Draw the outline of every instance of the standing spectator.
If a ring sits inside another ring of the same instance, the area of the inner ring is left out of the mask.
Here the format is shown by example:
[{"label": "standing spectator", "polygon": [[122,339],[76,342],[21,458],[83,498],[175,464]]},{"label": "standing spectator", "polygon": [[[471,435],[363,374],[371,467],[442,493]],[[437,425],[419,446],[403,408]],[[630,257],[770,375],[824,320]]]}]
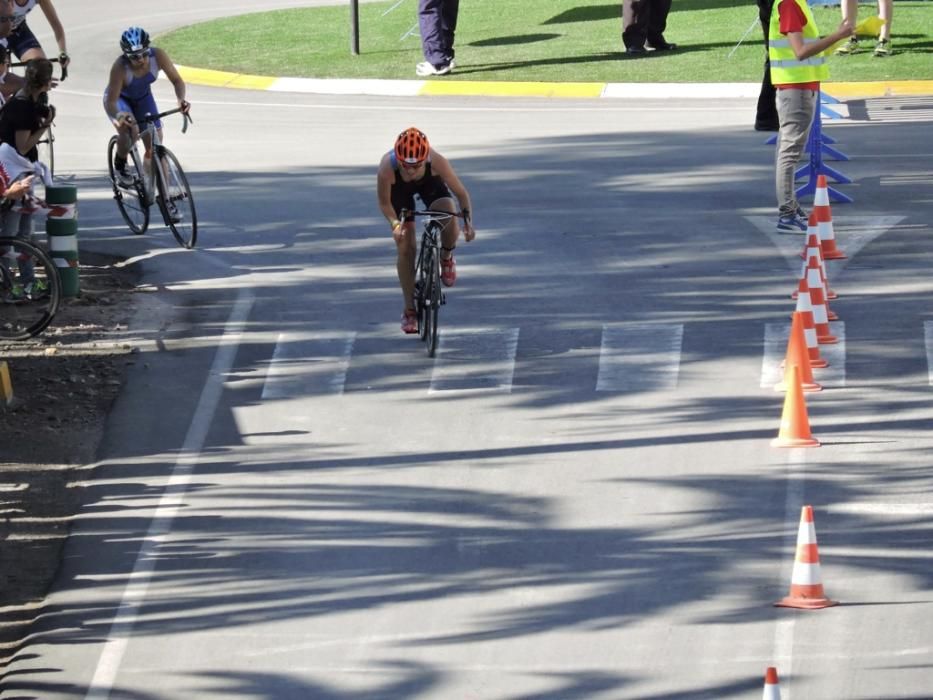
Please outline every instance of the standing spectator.
[{"label": "standing spectator", "polygon": [[754,126],[755,131],[779,131],[779,121],[776,104],[776,90],[771,80],[770,69],[770,61],[768,55],[768,38],[771,14],[773,4],[773,0],[757,0],[760,21],[764,36],[765,52],[764,70],[761,89],[758,101]]},{"label": "standing spectator", "polygon": [[667,18],[671,8],[672,0],[623,0],[622,10],[623,16],[623,27],[622,38],[627,56],[635,57],[647,55],[647,47],[659,51],[668,51],[676,49],[677,45],[666,41],[663,34],[666,28]]},{"label": "standing spectator", "polygon": [[[877,42],[874,51],[874,57],[888,57],[892,52],[890,39],[891,25],[893,10],[893,0],[878,0],[878,6],[879,16],[884,23],[880,30]],[[857,23],[857,0],[844,0],[841,6],[843,20],[850,19],[854,27]],[[835,53],[839,55],[849,55],[855,53],[859,50],[859,43],[857,37],[854,33],[850,40],[838,48]]]},{"label": "standing spectator", "polygon": [[850,19],[843,20],[835,31],[821,39],[812,13],[806,0],[775,0],[776,7],[772,10],[769,28],[769,55],[772,81],[777,90],[777,107],[780,125],[776,152],[775,181],[779,215],[776,228],[781,231],[805,233],[807,229],[807,217],[796,199],[795,184],[795,170],[806,143],[819,98],[820,82],[828,78],[829,73],[824,51],[854,33]]},{"label": "standing spectator", "polygon": [[416,74],[422,77],[448,74],[455,67],[454,54],[454,36],[457,23],[459,0],[419,0],[419,23],[423,53],[426,60],[416,65]]}]

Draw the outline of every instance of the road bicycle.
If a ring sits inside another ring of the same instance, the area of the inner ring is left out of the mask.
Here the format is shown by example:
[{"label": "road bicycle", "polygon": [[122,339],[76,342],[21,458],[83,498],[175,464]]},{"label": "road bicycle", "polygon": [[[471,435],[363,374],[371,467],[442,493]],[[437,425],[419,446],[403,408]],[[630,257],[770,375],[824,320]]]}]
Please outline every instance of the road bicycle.
[{"label": "road bicycle", "polygon": [[49,325],[58,310],[61,298],[61,284],[55,264],[48,254],[40,247],[23,239],[12,237],[0,237],[0,340],[24,340],[40,333]]},{"label": "road bicycle", "polygon": [[107,156],[114,197],[122,216],[133,233],[142,234],[148,229],[150,218],[150,206],[157,204],[165,225],[169,227],[179,244],[188,249],[195,247],[197,236],[197,216],[188,180],[176,156],[161,143],[154,121],[181,112],[183,119],[182,133],[186,132],[191,119],[180,107],[154,115],[148,114],[142,119],[140,136],[148,132],[152,138],[151,159],[145,162],[140,155],[137,141],[128,153],[126,168],[132,179],[131,183],[122,184],[114,161],[117,150],[118,136],[114,135],[109,141]]},{"label": "road bicycle", "polygon": [[[49,125],[43,138],[38,141],[36,145],[38,152],[38,161],[44,164],[48,167],[50,176],[54,178],[54,146],[55,138],[53,132],[52,125]],[[58,80],[60,82],[64,81],[68,76],[67,65],[61,65],[60,76]],[[18,68],[26,66],[26,62],[10,63],[10,68]],[[48,59],[53,63],[62,63],[62,57]],[[47,98],[47,93],[44,93]]]},{"label": "road bicycle", "polygon": [[430,210],[410,211],[405,209],[401,213],[402,224],[417,217],[424,217],[422,237],[417,257],[414,302],[417,314],[420,339],[426,343],[428,357],[435,357],[438,337],[438,320],[439,308],[446,303],[446,296],[442,287],[440,270],[441,256],[441,234],[447,223],[453,217],[462,217],[462,214],[454,214],[446,211]]}]

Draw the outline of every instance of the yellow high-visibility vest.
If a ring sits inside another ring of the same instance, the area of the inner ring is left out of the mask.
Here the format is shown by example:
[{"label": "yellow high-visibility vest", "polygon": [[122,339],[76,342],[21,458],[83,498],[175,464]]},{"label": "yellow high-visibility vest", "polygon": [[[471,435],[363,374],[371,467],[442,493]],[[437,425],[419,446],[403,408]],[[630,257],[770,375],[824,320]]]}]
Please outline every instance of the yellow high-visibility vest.
[{"label": "yellow high-visibility vest", "polygon": [[[804,60],[798,60],[787,37],[780,32],[780,21],[778,7],[781,0],[774,0],[770,22],[768,47],[772,82],[776,85],[814,82],[828,79],[829,73],[825,55],[821,53]],[[805,0],[794,0],[802,10],[807,20],[802,32],[804,44],[816,42],[820,37],[818,28],[809,6]]]}]

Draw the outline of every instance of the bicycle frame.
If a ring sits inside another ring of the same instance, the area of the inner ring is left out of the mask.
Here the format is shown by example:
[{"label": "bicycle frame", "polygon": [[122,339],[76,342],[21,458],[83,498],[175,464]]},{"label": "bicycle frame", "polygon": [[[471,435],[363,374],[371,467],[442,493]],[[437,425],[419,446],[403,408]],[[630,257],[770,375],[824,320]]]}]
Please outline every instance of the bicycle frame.
[{"label": "bicycle frame", "polygon": [[421,242],[416,260],[415,273],[415,305],[418,315],[419,332],[421,339],[427,343],[428,357],[435,357],[438,335],[438,319],[439,307],[446,303],[446,295],[443,291],[440,278],[441,236],[447,221],[451,218],[459,215],[444,211],[430,210],[422,211],[403,211],[400,216],[403,223],[416,217],[426,217],[423,227]]}]

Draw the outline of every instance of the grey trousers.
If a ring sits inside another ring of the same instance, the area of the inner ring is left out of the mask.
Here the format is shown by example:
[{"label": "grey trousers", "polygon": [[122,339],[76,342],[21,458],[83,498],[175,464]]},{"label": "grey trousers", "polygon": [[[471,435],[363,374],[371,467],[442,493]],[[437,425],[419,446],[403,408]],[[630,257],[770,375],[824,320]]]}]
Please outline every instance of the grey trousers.
[{"label": "grey trousers", "polygon": [[780,89],[777,92],[777,107],[780,124],[776,149],[775,184],[779,215],[784,216],[792,214],[799,208],[795,192],[795,171],[806,144],[818,101],[818,90]]}]

